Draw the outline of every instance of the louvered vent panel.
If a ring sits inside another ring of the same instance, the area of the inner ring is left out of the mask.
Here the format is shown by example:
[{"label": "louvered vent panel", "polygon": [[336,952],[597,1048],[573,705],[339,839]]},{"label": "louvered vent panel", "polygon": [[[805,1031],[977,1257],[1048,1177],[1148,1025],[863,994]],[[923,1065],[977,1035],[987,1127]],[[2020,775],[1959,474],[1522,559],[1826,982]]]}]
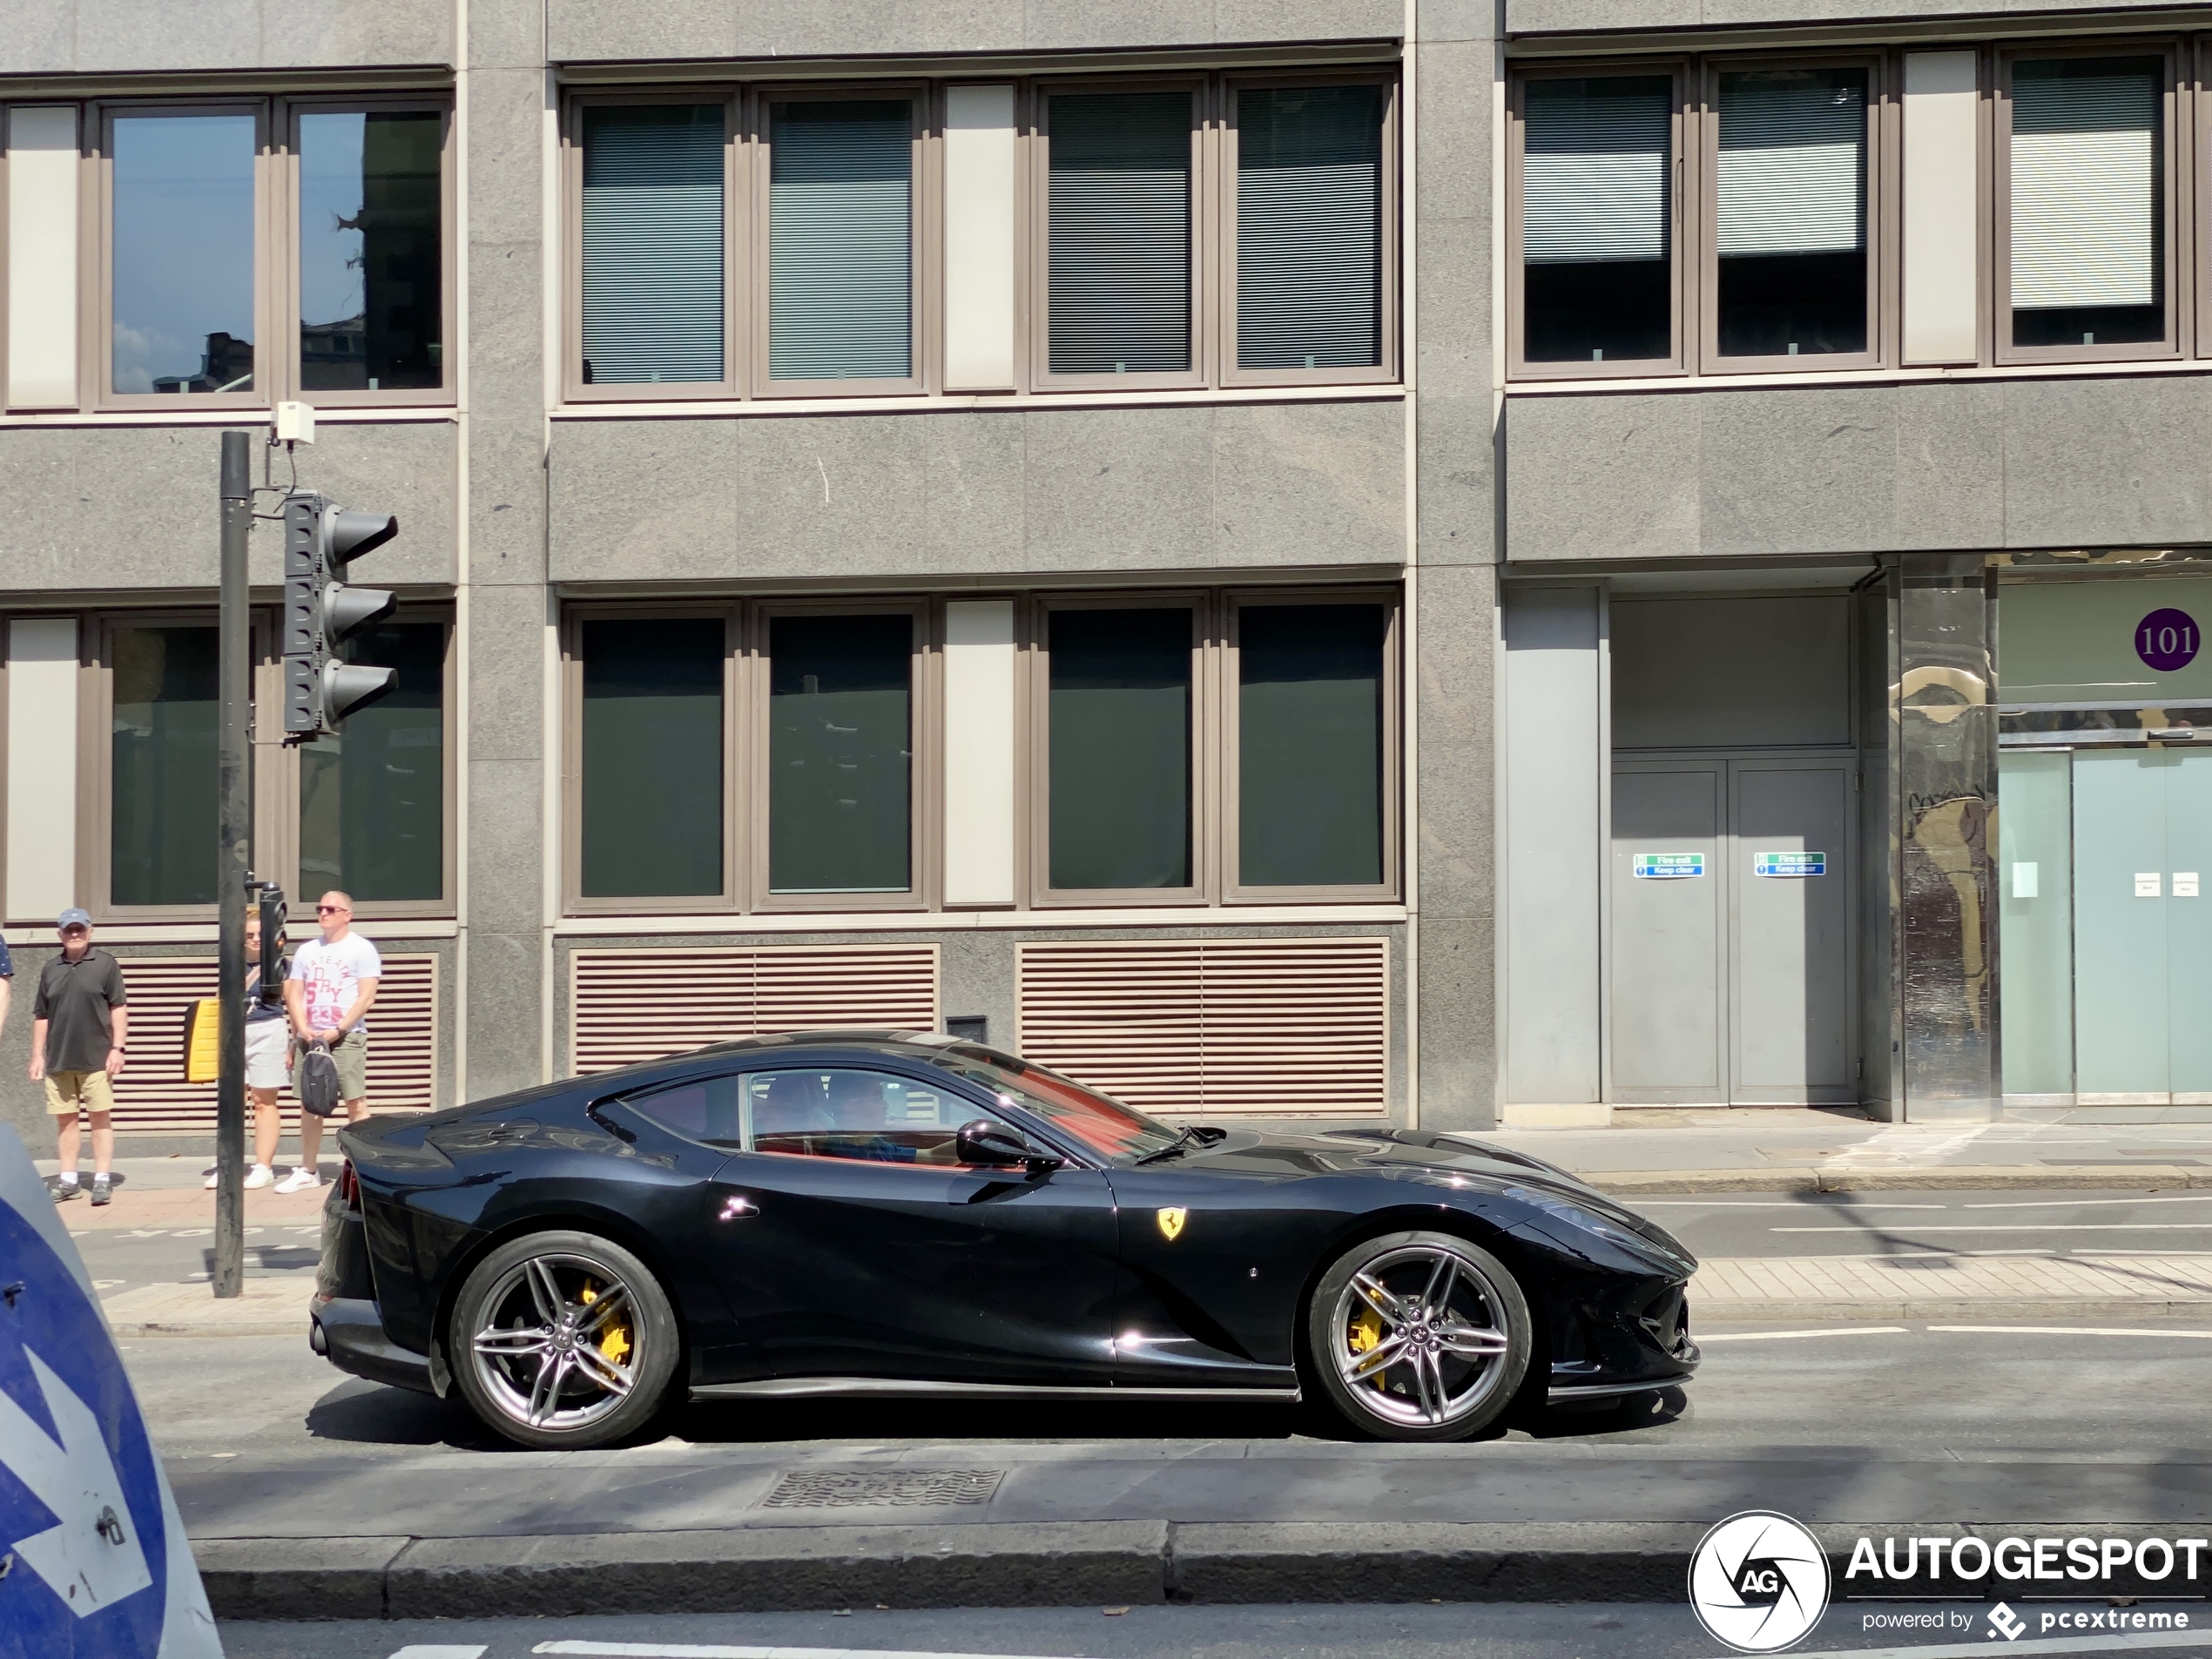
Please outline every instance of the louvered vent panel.
[{"label": "louvered vent panel", "polygon": [[571,953],[573,1069],[582,1075],[649,1061],[718,1042],[787,1031],[844,1026],[930,1031],[937,1027],[937,952],[934,944],[857,947],[773,947],[753,949],[580,950]]},{"label": "louvered vent panel", "polygon": [[1348,1116],[1386,1111],[1388,1080],[1387,940],[1374,936],[1306,940],[1044,942],[1023,945],[1020,954],[1020,1043],[1022,1055],[1144,1109],[1176,1116]]},{"label": "louvered vent panel", "polygon": [[[214,958],[122,958],[129,1004],[129,1063],[115,1086],[117,1129],[122,1132],[214,1133],[216,1084],[185,1082],[185,1038],[192,1003],[218,993],[218,965]],[[369,1015],[368,1102],[371,1112],[427,1111],[435,1107],[437,958],[432,955],[385,955],[377,1001]],[[279,1097],[287,1128],[296,1122],[296,1103],[288,1088]]]}]

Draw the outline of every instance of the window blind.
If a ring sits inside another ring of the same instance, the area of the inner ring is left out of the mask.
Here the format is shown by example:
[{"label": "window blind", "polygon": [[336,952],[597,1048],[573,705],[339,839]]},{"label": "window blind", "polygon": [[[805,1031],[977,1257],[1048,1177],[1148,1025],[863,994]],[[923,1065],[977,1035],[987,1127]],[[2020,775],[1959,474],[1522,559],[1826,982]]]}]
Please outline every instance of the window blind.
[{"label": "window blind", "polygon": [[1658,260],[1667,259],[1672,87],[1664,77],[1530,82],[1526,93],[1523,171],[1523,244],[1525,261],[1531,265]]},{"label": "window blind", "polygon": [[1381,88],[1368,85],[1326,88],[1247,89],[1239,92],[1237,135],[1238,361],[1242,368],[1372,367],[1381,361]]},{"label": "window blind", "polygon": [[2017,309],[2155,305],[2158,214],[2157,146],[2161,76],[2155,66],[2106,63],[2023,64],[2015,70],[2012,92],[2012,305]]},{"label": "window blind", "polygon": [[770,374],[776,381],[902,380],[912,371],[912,227],[913,114],[907,99],[779,104],[772,106],[770,177]]},{"label": "window blind", "polygon": [[582,204],[582,347],[583,380],[592,384],[714,381],[724,376],[724,111],[719,104],[658,107],[596,107],[584,112]]},{"label": "window blind", "polygon": [[1827,74],[1776,78],[1748,74],[1722,78],[1717,180],[1717,253],[1727,256],[1854,252],[1864,243],[1865,106],[1864,84],[1838,84],[1840,76]]},{"label": "window blind", "polygon": [[1049,174],[1049,359],[1051,372],[1088,374],[1184,372],[1190,368],[1191,97],[1183,91],[1055,97],[1051,100]]}]

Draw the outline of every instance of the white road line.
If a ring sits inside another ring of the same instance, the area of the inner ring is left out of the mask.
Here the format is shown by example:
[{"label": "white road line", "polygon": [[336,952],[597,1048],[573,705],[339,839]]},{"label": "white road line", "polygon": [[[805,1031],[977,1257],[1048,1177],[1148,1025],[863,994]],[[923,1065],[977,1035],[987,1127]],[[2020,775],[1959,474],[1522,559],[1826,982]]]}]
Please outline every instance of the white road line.
[{"label": "white road line", "polygon": [[1701,1345],[1712,1342],[1784,1339],[1833,1336],[1910,1333],[1906,1326],[1838,1326],[1822,1329],[1748,1332],[1699,1332],[1695,1339]]},{"label": "white road line", "polygon": [[2113,1337],[2168,1337],[2212,1340],[2212,1329],[2148,1329],[2007,1325],[1929,1325],[1925,1328],[1930,1332]]},{"label": "white road line", "polygon": [[1704,1209],[1749,1208],[1786,1208],[1804,1213],[1824,1208],[1853,1213],[1867,1210],[1942,1211],[1950,1207],[1946,1204],[1921,1203],[1814,1204],[1794,1201],[1731,1201],[1658,1200],[1634,1198],[1632,1195],[1622,1195],[1632,1198],[1633,1207],[1639,1209],[1660,1207],[1689,1207]]},{"label": "white road line", "polygon": [[2065,1199],[2038,1201],[1988,1201],[1963,1204],[1960,1207],[1966,1210],[1981,1210],[1999,1208],[2068,1208],[2097,1205],[2135,1205],[2139,1204],[2212,1202],[2212,1191],[2182,1196],[2138,1197],[2100,1199]]},{"label": "white road line", "polygon": [[806,1647],[632,1643],[563,1640],[541,1642],[530,1649],[535,1654],[594,1656],[608,1659],[1024,1659],[1019,1656]]},{"label": "white road line", "polygon": [[489,1650],[484,1644],[411,1644],[393,1652],[389,1659],[480,1659]]},{"label": "white road line", "polygon": [[[2038,1232],[2088,1231],[2103,1232],[2130,1231],[2212,1231],[2212,1222],[2187,1223],[2044,1224],[2027,1222],[2018,1224],[1948,1224],[1912,1226],[1911,1231],[1916,1233],[1950,1233]],[[1865,1233],[1865,1228],[1845,1226],[1784,1226],[1768,1229],[1773,1233]]]},{"label": "white road line", "polygon": [[1990,1654],[2027,1655],[2088,1654],[2097,1656],[2154,1649],[2202,1649],[2212,1646],[2212,1631],[2190,1630],[2114,1634],[2099,1636],[2046,1638],[1994,1646],[1988,1642],[1899,1647],[1881,1649],[1860,1649],[1793,1655],[1791,1659],[1982,1659]]}]

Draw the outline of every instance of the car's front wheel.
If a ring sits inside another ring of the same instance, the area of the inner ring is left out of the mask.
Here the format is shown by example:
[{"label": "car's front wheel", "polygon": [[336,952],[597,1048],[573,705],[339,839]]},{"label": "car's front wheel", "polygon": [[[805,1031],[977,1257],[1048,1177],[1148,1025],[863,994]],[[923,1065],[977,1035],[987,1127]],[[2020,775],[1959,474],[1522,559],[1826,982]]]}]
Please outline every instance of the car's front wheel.
[{"label": "car's front wheel", "polygon": [[1308,1349],[1318,1382],[1339,1413],[1356,1430],[1376,1438],[1400,1441],[1448,1441],[1467,1438],[1494,1421],[1512,1401],[1531,1360],[1534,1329],[1525,1299],[1511,1272],[1494,1256],[1464,1239],[1447,1234],[1416,1231],[1362,1240],[1341,1255],[1319,1280],[1308,1309]]},{"label": "car's front wheel", "polygon": [[615,1441],[643,1426],[655,1414],[674,1368],[678,1344],[675,1318],[666,1296],[651,1271],[631,1251],[593,1233],[563,1231],[529,1234],[496,1247],[470,1272],[455,1304],[448,1338],[455,1379],[469,1405],[485,1423],[519,1444],[541,1448],[583,1448]]}]

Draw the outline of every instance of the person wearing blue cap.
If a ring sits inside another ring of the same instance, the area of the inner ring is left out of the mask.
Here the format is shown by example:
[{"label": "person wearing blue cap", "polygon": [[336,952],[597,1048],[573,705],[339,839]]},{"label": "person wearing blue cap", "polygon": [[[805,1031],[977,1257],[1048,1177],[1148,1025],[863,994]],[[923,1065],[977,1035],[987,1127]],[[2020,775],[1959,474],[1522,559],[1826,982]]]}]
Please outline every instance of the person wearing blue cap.
[{"label": "person wearing blue cap", "polygon": [[127,999],[119,962],[92,946],[91,917],[82,907],[63,910],[57,924],[63,948],[42,969],[34,1006],[29,1076],[33,1082],[44,1082],[48,1110],[57,1123],[60,1171],[53,1192],[57,1203],[79,1196],[78,1162],[80,1109],[90,1120],[95,1168],[91,1200],[96,1207],[111,1202],[114,1143],[112,1080],[125,1064]]}]

